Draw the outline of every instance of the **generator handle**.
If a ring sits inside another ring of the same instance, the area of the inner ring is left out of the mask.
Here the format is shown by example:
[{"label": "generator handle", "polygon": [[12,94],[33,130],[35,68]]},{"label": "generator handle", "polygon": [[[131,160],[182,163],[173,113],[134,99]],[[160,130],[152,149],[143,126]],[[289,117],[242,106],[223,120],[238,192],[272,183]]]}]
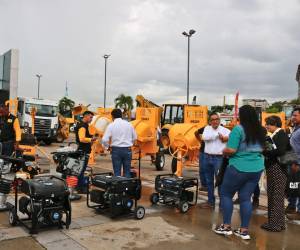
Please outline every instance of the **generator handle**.
[{"label": "generator handle", "polygon": [[175,177],[176,176],[177,178],[177,175],[173,174],[160,174],[162,175],[157,175],[158,179],[159,178],[166,176]]},{"label": "generator handle", "polygon": [[141,150],[139,147],[139,152],[138,167],[138,178],[141,179],[141,173],[140,175],[141,169]]},{"label": "generator handle", "polygon": [[113,176],[113,173],[111,172],[104,172],[102,173],[98,173],[92,174],[92,176],[96,176],[105,175]]}]

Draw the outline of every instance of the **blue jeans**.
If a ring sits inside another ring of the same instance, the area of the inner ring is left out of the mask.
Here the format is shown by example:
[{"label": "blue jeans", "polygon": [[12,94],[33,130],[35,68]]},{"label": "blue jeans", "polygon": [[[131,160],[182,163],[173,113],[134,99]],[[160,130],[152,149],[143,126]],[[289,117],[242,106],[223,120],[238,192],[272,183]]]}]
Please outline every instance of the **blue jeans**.
[{"label": "blue jeans", "polygon": [[2,152],[0,152],[2,155],[7,156],[12,156],[12,155],[14,151],[14,141],[9,141],[5,142],[2,142]]},{"label": "blue jeans", "polygon": [[298,197],[289,197],[288,200],[288,206],[292,208],[296,208],[297,211],[300,212],[300,198]]},{"label": "blue jeans", "polygon": [[121,176],[121,171],[123,165],[123,175],[128,178],[132,177],[131,176],[130,172],[131,166],[132,153],[129,147],[112,147],[112,156],[111,154],[113,167],[114,175],[117,176]]},{"label": "blue jeans", "polygon": [[199,159],[199,172],[200,182],[202,187],[207,187],[207,183],[206,181],[204,167],[205,169],[205,156],[204,152],[200,152]]},{"label": "blue jeans", "polygon": [[89,158],[89,154],[86,154],[85,156],[83,169],[82,170],[79,176],[78,177],[78,182],[77,186],[78,188],[82,188],[87,187],[87,183],[88,181],[87,177],[84,176],[84,171],[85,173],[88,164]]},{"label": "blue jeans", "polygon": [[255,189],[253,194],[253,198],[254,200],[257,199],[258,200],[260,196],[260,188],[258,183]]},{"label": "blue jeans", "polygon": [[251,198],[254,191],[260,179],[262,171],[256,172],[244,172],[238,171],[234,166],[228,166],[226,170],[221,188],[221,197],[223,212],[223,223],[231,225],[231,219],[233,211],[233,202],[232,198],[237,191],[239,196],[240,201],[240,205],[241,227],[244,228],[248,228],[250,220],[252,213],[252,207]]},{"label": "blue jeans", "polygon": [[208,203],[211,203],[209,204],[213,205],[215,204],[214,185],[214,179],[218,172],[222,163],[223,158],[222,156],[218,156],[210,155],[205,153],[204,156],[204,172],[207,186],[208,194]]}]

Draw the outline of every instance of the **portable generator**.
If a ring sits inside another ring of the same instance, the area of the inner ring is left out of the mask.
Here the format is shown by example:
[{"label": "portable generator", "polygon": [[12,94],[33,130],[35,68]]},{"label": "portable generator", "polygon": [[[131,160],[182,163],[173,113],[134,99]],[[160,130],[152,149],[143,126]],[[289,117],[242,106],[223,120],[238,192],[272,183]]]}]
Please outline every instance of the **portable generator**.
[{"label": "portable generator", "polygon": [[[135,218],[139,220],[143,219],[145,215],[145,208],[142,206],[138,206],[138,201],[141,197],[142,185],[140,175],[141,171],[141,152],[139,151],[137,159],[131,159],[138,161],[138,172],[131,170],[131,178],[124,177],[120,176],[114,176],[112,172],[100,173],[96,173],[91,175],[89,179],[89,183],[87,193],[87,206],[96,210],[100,212],[108,212],[112,218],[122,215],[134,215]],[[93,205],[90,203],[94,203]]]},{"label": "portable generator", "polygon": [[[68,188],[64,180],[55,176],[50,175],[40,176],[36,176],[32,179],[23,180],[19,178],[14,181],[15,199],[15,203],[11,207],[9,214],[9,223],[14,226],[20,224],[29,230],[30,234],[37,234],[39,228],[51,226],[57,226],[62,229],[63,225],[68,229],[71,222],[71,207]],[[21,213],[26,216],[25,218],[21,218],[17,215]],[[20,192],[24,194],[19,200],[18,193]]]},{"label": "portable generator", "polygon": [[6,202],[8,194],[10,193],[11,187],[14,180],[17,176],[24,178],[32,178],[39,173],[40,169],[38,165],[34,162],[33,162],[31,157],[22,154],[19,158],[11,157],[0,155],[0,211],[5,211],[9,209],[9,204]]},{"label": "portable generator", "polygon": [[57,166],[56,171],[62,174],[62,178],[66,179],[70,194],[70,200],[77,200],[81,198],[81,196],[77,194],[74,193],[74,189],[76,188],[78,181],[78,176],[80,175],[88,160],[88,155],[86,155],[83,151],[75,150],[70,147],[65,147],[60,149],[59,149],[55,152],[51,153],[53,154],[53,159]]},{"label": "portable generator", "polygon": [[156,192],[151,195],[150,198],[151,203],[154,204],[160,203],[168,205],[175,206],[183,213],[187,212],[191,206],[197,205],[198,191],[198,179],[196,178],[183,177],[179,177],[173,174],[166,174],[164,175],[160,175],[156,176],[155,183],[155,188]]},{"label": "portable generator", "polygon": [[[90,185],[91,190],[88,189],[87,196],[87,207],[99,210],[108,210],[112,218],[116,217],[120,215],[129,214],[134,214],[136,219],[143,219],[145,212],[145,208],[141,206],[137,206],[137,202],[141,197],[141,189],[142,187],[140,178],[129,178],[118,176],[113,176],[113,173],[109,173],[93,174],[90,179]],[[91,205],[90,202],[98,204],[96,205]]]}]

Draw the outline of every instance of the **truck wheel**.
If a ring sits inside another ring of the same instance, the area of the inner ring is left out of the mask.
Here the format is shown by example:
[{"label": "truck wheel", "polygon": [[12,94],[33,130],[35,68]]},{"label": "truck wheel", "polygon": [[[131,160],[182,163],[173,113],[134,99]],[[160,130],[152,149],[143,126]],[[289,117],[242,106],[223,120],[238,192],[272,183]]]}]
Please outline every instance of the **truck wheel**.
[{"label": "truck wheel", "polygon": [[134,211],[135,218],[138,220],[140,220],[144,218],[145,214],[145,208],[142,206],[137,206]]},{"label": "truck wheel", "polygon": [[165,163],[165,157],[163,152],[158,152],[157,154],[156,152],[156,157],[155,162],[156,170],[158,171],[162,171],[164,169]]},{"label": "truck wheel", "polygon": [[172,158],[171,167],[172,173],[174,174],[177,170],[177,159],[176,158]]},{"label": "truck wheel", "polygon": [[189,207],[189,206],[188,202],[184,201],[181,201],[179,204],[179,209],[181,213],[186,213],[188,211]]},{"label": "truck wheel", "polygon": [[159,194],[157,193],[152,193],[150,197],[150,202],[154,205],[158,203],[159,199]]}]

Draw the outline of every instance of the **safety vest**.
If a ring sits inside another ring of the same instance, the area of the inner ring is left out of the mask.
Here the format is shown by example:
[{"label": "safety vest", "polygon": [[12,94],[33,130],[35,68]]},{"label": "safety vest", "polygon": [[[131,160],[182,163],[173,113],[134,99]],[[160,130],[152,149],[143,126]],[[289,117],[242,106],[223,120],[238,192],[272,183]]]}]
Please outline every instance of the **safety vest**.
[{"label": "safety vest", "polygon": [[16,137],[15,132],[13,125],[16,118],[14,115],[10,114],[8,116],[4,117],[0,117],[0,142],[15,141]]},{"label": "safety vest", "polygon": [[78,145],[78,150],[82,150],[84,152],[88,154],[91,152],[91,143],[84,143],[80,142],[79,137],[79,132],[80,128],[85,128],[85,137],[88,138],[92,138],[92,136],[89,132],[89,125],[86,123],[81,122],[77,125],[76,130],[76,141]]}]

